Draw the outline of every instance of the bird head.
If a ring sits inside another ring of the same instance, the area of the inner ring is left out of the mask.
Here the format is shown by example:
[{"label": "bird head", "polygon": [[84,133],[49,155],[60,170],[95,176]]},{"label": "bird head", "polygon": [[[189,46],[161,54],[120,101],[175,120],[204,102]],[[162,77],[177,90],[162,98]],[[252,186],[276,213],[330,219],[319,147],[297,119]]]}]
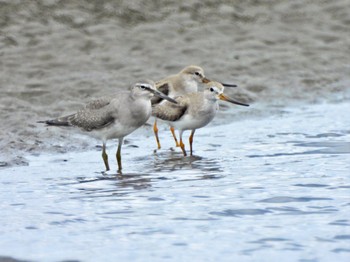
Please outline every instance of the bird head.
[{"label": "bird head", "polygon": [[220,100],[243,106],[249,106],[249,105],[235,100],[224,94],[224,87],[221,83],[213,81],[210,82],[206,84],[206,89],[204,90],[206,98],[213,100]]}]

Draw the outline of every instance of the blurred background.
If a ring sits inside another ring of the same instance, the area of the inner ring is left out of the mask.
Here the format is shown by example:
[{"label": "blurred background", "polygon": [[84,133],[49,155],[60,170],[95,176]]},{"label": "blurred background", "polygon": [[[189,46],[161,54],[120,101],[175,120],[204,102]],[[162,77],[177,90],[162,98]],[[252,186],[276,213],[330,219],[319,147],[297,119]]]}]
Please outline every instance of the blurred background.
[{"label": "blurred background", "polygon": [[82,138],[72,138],[72,134],[38,125],[37,121],[73,112],[90,99],[128,88],[135,81],[146,78],[157,80],[179,71],[186,65],[195,64],[203,67],[208,78],[238,84],[239,88],[226,90],[231,95],[253,105],[248,112],[230,107],[219,120],[229,117],[263,117],[267,114],[279,113],[285,106],[315,103],[337,103],[350,98],[350,2],[346,0],[327,1],[317,0],[248,0],[244,1],[166,0],[143,1],[139,0],[87,0],[83,1],[65,0],[0,0],[0,117],[2,121],[0,132],[0,166],[26,164],[26,160],[22,157],[25,153],[52,152],[86,148],[95,146]]}]

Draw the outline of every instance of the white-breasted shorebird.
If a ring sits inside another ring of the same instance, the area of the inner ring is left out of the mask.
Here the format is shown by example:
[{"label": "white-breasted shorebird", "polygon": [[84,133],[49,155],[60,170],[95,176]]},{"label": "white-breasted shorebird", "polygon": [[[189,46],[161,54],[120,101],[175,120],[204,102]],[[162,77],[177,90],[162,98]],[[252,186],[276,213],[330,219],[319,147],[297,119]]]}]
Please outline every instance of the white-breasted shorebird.
[{"label": "white-breasted shorebird", "polygon": [[157,90],[154,82],[150,80],[135,83],[129,91],[120,92],[112,96],[107,96],[94,100],[87,104],[84,108],[73,114],[57,118],[52,120],[38,121],[51,126],[73,126],[78,127],[86,133],[96,138],[101,139],[103,143],[102,152],[102,157],[107,171],[110,170],[108,160],[108,156],[106,152],[106,140],[118,138],[119,142],[116,156],[118,164],[118,171],[120,174],[122,169],[121,156],[121,148],[124,137],[131,133],[146,123],[152,112],[151,99],[154,95],[176,104],[175,100],[170,98]]},{"label": "white-breasted shorebird", "polygon": [[[208,83],[212,80],[207,79],[204,74],[204,70],[200,67],[195,65],[190,65],[181,70],[178,74],[172,75],[165,78],[157,82],[156,83],[156,88],[163,93],[172,98],[190,93],[197,92],[200,84]],[[162,148],[160,142],[158,135],[157,119],[156,117],[153,127],[158,149]],[[163,99],[155,96],[152,100],[152,106],[156,107],[162,103]],[[176,146],[179,146],[174,130],[175,129],[171,125],[170,130],[176,143]],[[222,85],[229,87],[237,87],[233,84],[226,84],[222,83]]]},{"label": "white-breasted shorebird", "polygon": [[206,88],[201,92],[195,92],[184,95],[183,96],[175,97],[177,104],[172,104],[165,102],[160,105],[153,108],[152,115],[168,123],[173,128],[179,131],[180,142],[179,144],[185,157],[186,155],[185,147],[182,138],[183,132],[186,130],[191,130],[191,134],[189,138],[190,152],[191,156],[193,153],[193,147],[192,147],[195,130],[205,126],[213,120],[219,107],[218,100],[226,101],[235,104],[243,106],[249,106],[248,104],[242,103],[234,100],[223,93],[224,89],[224,86],[217,82],[213,81],[206,84]]}]

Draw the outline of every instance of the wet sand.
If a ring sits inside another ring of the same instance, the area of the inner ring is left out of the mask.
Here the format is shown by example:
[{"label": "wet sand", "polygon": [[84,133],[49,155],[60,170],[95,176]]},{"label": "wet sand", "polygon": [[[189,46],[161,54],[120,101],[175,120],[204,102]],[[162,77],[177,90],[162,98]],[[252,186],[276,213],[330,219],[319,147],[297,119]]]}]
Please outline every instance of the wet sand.
[{"label": "wet sand", "polygon": [[207,77],[238,84],[239,89],[228,91],[231,95],[255,105],[249,112],[230,110],[226,118],[259,116],[277,113],[290,103],[305,104],[326,101],[339,102],[349,99],[350,47],[350,5],[347,0],[329,1],[223,1],[213,3],[193,0],[184,2],[162,1],[162,5],[155,1],[82,1],[78,2],[47,0],[27,1],[25,5],[18,1],[1,1],[0,10],[0,90],[0,115],[2,122],[0,133],[0,167],[29,164],[25,156],[29,154],[90,150],[96,146],[95,141],[75,136],[71,132],[59,131],[38,125],[36,121],[74,112],[85,102],[94,97],[113,93],[117,90],[128,88],[132,83],[140,78],[160,79],[167,75],[175,73],[188,64],[199,64],[205,69]]}]

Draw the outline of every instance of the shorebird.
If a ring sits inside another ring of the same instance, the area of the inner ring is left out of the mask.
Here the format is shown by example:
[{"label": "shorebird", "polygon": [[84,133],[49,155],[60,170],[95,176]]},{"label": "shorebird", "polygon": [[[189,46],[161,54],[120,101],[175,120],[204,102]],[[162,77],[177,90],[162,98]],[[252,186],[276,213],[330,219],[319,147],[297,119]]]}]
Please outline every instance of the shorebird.
[{"label": "shorebird", "polygon": [[[194,65],[190,65],[181,70],[178,74],[172,75],[165,78],[155,83],[158,90],[172,98],[189,93],[198,92],[198,85],[208,83],[211,81],[204,76],[204,71],[201,67]],[[158,135],[157,119],[156,118],[153,127],[158,149],[162,147],[161,146]],[[156,106],[162,103],[163,99],[158,97],[154,97],[151,101],[153,106]],[[176,143],[176,146],[179,146],[175,133],[174,128],[170,126],[170,130]],[[230,84],[226,84],[222,83],[222,85],[229,87],[236,87],[236,85]]]},{"label": "shorebird", "polygon": [[192,130],[189,138],[190,152],[191,156],[193,153],[193,147],[192,147],[195,130],[205,126],[214,118],[219,107],[218,100],[226,101],[235,104],[243,106],[249,106],[248,104],[242,103],[234,100],[223,93],[224,90],[224,86],[217,82],[213,81],[206,84],[206,88],[201,92],[195,92],[174,98],[178,104],[171,104],[166,102],[153,108],[152,115],[167,122],[171,127],[179,131],[180,142],[179,144],[185,157],[187,155],[182,138],[183,132],[186,130]]},{"label": "shorebird", "polygon": [[120,174],[122,169],[121,156],[121,148],[124,137],[131,133],[146,123],[152,112],[151,99],[154,95],[176,104],[175,100],[170,98],[157,90],[153,81],[148,80],[136,83],[129,91],[119,92],[113,96],[103,97],[92,101],[76,113],[51,120],[39,121],[48,125],[55,126],[72,126],[79,127],[81,130],[94,137],[102,140],[103,144],[102,149],[102,157],[105,165],[106,171],[110,170],[108,160],[108,156],[106,152],[106,143],[108,139],[118,138],[119,142],[116,156],[118,164],[118,171]]}]

